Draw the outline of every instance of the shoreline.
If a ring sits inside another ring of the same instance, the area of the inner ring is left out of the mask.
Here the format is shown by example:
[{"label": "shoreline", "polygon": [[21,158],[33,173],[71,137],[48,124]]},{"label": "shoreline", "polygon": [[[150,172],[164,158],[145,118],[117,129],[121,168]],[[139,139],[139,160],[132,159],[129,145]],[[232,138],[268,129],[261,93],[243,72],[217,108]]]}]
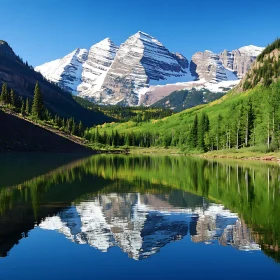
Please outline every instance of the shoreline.
[{"label": "shoreline", "polygon": [[131,149],[126,149],[126,153],[134,155],[140,154],[153,155],[165,155],[186,156],[190,156],[202,158],[207,159],[228,159],[246,161],[256,161],[276,163],[280,164],[280,152],[275,152],[267,153],[244,151],[240,150],[239,152],[219,151],[215,152],[199,153],[187,153],[174,148],[133,148]]}]

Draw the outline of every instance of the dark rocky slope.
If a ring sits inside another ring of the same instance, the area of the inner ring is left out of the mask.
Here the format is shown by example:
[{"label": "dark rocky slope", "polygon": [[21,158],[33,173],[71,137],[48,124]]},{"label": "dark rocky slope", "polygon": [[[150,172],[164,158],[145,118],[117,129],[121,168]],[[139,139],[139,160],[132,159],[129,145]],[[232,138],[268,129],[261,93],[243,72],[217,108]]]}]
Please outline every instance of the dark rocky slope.
[{"label": "dark rocky slope", "polygon": [[14,151],[19,152],[23,151],[50,152],[73,153],[93,153],[93,151],[80,144],[70,140],[38,126],[32,123],[13,115],[4,112],[0,110],[0,152]]}]

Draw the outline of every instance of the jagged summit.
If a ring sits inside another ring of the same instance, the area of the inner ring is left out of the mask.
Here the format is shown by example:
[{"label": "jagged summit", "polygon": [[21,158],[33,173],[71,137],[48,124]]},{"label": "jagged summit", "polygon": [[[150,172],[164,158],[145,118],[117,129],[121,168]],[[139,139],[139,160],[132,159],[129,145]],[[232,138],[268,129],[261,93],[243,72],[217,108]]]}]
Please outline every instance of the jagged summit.
[{"label": "jagged summit", "polygon": [[94,44],[91,48],[95,46],[105,45],[109,45],[113,44],[114,46],[114,42],[108,37],[95,44]]},{"label": "jagged summit", "polygon": [[137,32],[137,33],[131,36],[131,37],[135,37],[140,39],[140,40],[152,43],[155,43],[161,46],[163,46],[163,44],[155,38],[152,36],[144,32],[140,31]]}]

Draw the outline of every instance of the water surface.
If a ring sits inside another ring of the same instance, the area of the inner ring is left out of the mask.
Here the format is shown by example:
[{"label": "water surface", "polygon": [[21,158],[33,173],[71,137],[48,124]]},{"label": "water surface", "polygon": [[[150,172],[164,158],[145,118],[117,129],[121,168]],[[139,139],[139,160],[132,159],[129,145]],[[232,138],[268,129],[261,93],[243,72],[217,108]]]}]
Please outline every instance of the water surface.
[{"label": "water surface", "polygon": [[71,157],[16,155],[12,157],[0,156],[0,166],[4,171],[0,180],[0,279],[170,279],[181,278],[212,279],[222,278],[233,279],[259,279],[277,277],[280,271],[279,259],[280,225],[279,214],[280,207],[279,166],[260,163],[234,162],[217,162],[185,157],[102,155],[76,160]]}]

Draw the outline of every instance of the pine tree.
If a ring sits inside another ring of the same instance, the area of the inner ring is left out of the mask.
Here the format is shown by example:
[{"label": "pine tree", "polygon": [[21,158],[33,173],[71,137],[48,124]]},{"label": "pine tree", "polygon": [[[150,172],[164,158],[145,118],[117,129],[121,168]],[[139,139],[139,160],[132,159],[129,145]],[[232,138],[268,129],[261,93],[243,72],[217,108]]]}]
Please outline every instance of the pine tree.
[{"label": "pine tree", "polygon": [[27,97],[26,102],[25,106],[26,105],[25,107],[25,111],[26,115],[29,115],[30,113],[30,107],[29,100]]},{"label": "pine tree", "polygon": [[83,137],[84,133],[84,130],[82,122],[80,120],[78,128],[78,132],[80,137]]},{"label": "pine tree", "polygon": [[218,151],[220,148],[220,142],[221,132],[221,128],[222,116],[219,114],[218,116],[216,130],[216,147]]},{"label": "pine tree", "polygon": [[192,125],[189,137],[189,144],[191,148],[196,148],[198,144],[198,118],[196,114],[193,122],[193,125]]},{"label": "pine tree", "polygon": [[7,82],[6,84],[5,82],[2,86],[1,97],[2,102],[5,104],[7,104],[9,99],[8,96]]},{"label": "pine tree", "polygon": [[208,117],[204,112],[201,117],[200,123],[198,131],[198,146],[201,150],[206,151],[205,139],[205,135],[209,130],[209,121]]},{"label": "pine tree", "polygon": [[43,119],[44,111],[45,113],[44,107],[43,96],[40,89],[38,82],[36,82],[36,84],[34,92],[34,97],[32,107],[32,116],[36,119]]},{"label": "pine tree", "polygon": [[13,89],[11,89],[10,94],[10,103],[12,107],[15,107],[15,95]]},{"label": "pine tree", "polygon": [[100,139],[99,130],[98,132],[98,127],[96,127],[96,131],[94,141],[95,143],[99,143]]},{"label": "pine tree", "polygon": [[255,119],[255,116],[253,107],[251,99],[249,99],[248,102],[246,110],[246,116],[245,133],[245,146],[248,146],[251,139],[251,136],[253,131]]},{"label": "pine tree", "polygon": [[21,115],[24,116],[25,110],[25,103],[23,98],[21,101],[22,102],[21,109]]}]

